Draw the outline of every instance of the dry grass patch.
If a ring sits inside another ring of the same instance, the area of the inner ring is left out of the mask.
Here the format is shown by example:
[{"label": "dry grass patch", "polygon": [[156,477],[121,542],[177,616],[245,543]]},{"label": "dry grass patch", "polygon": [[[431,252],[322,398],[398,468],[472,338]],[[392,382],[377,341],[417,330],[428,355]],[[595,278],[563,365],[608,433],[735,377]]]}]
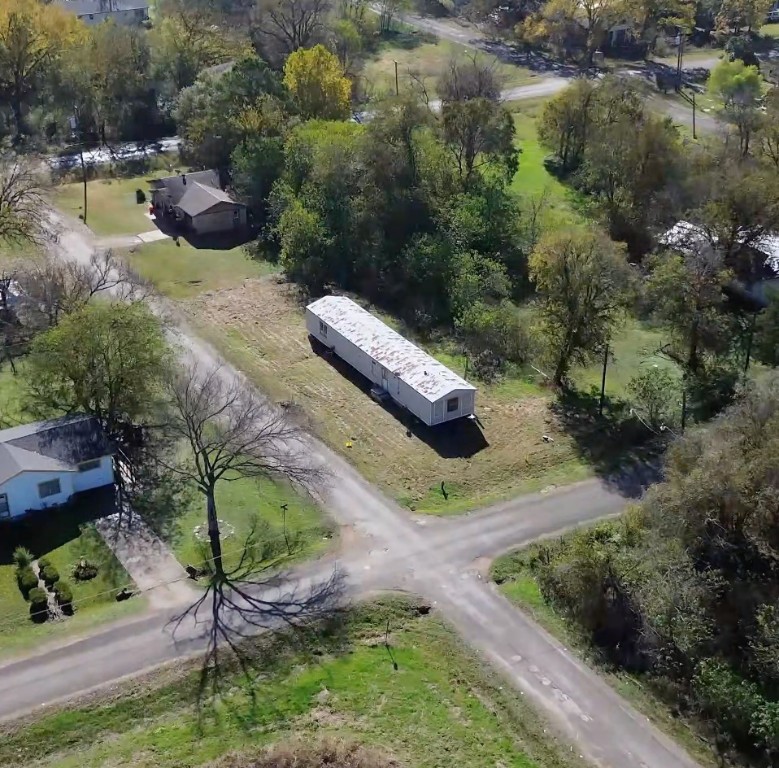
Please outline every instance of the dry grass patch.
[{"label": "dry grass patch", "polygon": [[276,745],[261,751],[231,753],[211,764],[208,768],[401,768],[401,764],[392,758],[364,748],[358,744],[326,739],[322,744],[312,745],[300,742]]},{"label": "dry grass patch", "polygon": [[[294,401],[307,415],[314,431],[356,465],[361,472],[411,508],[430,513],[444,514],[482,505],[491,500],[554,483],[581,479],[589,472],[579,457],[573,441],[563,430],[544,395],[507,396],[506,388],[481,385],[477,397],[477,411],[484,429],[466,421],[434,428],[410,425],[402,412],[386,409],[369,399],[367,381],[358,379],[348,367],[315,354],[305,328],[303,308],[293,287],[272,278],[245,281],[241,287],[205,293],[182,304],[196,328],[271,396],[281,401]],[[445,500],[440,488],[443,481],[449,498]]]}]

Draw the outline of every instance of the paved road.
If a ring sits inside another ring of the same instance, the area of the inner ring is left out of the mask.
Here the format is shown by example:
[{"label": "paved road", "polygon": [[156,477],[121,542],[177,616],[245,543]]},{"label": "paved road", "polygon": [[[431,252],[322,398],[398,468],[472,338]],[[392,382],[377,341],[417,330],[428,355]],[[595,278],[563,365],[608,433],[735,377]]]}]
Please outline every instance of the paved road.
[{"label": "paved road", "polygon": [[[505,42],[491,40],[477,27],[471,24],[452,19],[437,19],[411,14],[403,14],[403,21],[409,25],[437,36],[471,48],[484,51],[520,66],[527,66],[526,59]],[[573,77],[581,75],[577,68],[551,61],[541,57],[537,57],[529,62],[531,68],[539,72],[539,79],[534,83],[504,90],[501,94],[502,99],[508,102],[550,97],[566,87]],[[680,101],[656,98],[654,102],[675,122],[691,129],[693,120],[691,107]],[[723,124],[714,117],[698,110],[696,117],[696,129],[704,133],[712,133],[723,129]],[[721,61],[718,56],[691,59],[689,67],[700,69],[711,69]],[[644,78],[646,74],[643,70],[625,67],[623,74]],[[433,109],[440,107],[440,102],[436,101],[430,103]]]},{"label": "paved road", "polygon": [[[423,596],[491,663],[545,712],[552,724],[571,740],[578,752],[600,766],[616,768],[693,768],[694,762],[616,695],[599,677],[526,616],[512,607],[480,573],[486,560],[507,549],[622,510],[626,499],[597,480],[500,504],[484,512],[452,520],[414,518],[362,478],[351,465],[320,442],[310,437],[304,446],[314,461],[326,467],[330,477],[320,500],[336,522],[350,529],[351,546],[336,560],[322,560],[288,576],[269,588],[274,595],[307,592],[330,579],[337,570],[345,597],[357,597],[383,589],[403,589]],[[157,613],[29,658],[0,666],[0,719],[4,719],[202,649],[205,642],[204,627],[186,621],[172,637],[167,613]],[[92,249],[87,229],[75,223],[62,232],[58,246],[71,256],[88,261]],[[181,327],[172,331],[184,355],[209,365],[220,360],[215,351]],[[243,378],[242,374],[224,364],[223,376]]]}]

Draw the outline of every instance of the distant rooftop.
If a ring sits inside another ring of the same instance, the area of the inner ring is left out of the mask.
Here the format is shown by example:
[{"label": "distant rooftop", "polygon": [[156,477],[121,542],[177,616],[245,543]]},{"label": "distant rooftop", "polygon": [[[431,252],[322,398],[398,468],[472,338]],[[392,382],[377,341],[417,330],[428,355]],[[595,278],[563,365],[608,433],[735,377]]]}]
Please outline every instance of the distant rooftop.
[{"label": "distant rooftop", "polygon": [[146,10],[149,6],[149,0],[55,0],[56,4],[78,15],[107,13],[117,11],[140,10]]},{"label": "distant rooftop", "polygon": [[[688,221],[680,221],[660,236],[659,241],[662,245],[682,251],[689,251],[696,247],[710,243],[716,245],[716,237],[712,242],[703,228]],[[749,247],[765,256],[765,266],[775,273],[779,273],[779,235],[772,233],[763,235],[759,238],[749,243]]]},{"label": "distant rooftop", "polygon": [[381,365],[430,401],[435,401],[455,390],[476,390],[473,386],[455,373],[350,299],[342,296],[325,296],[308,305],[307,309]]}]

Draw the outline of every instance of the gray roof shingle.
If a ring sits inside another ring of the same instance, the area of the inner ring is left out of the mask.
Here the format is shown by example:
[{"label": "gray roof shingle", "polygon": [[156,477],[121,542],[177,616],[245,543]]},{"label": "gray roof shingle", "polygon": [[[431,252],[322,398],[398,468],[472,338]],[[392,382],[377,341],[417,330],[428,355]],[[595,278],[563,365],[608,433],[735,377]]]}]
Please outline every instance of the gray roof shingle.
[{"label": "gray roof shingle", "polygon": [[77,415],[23,425],[0,431],[0,484],[23,471],[73,471],[79,463],[112,454],[113,446],[103,431],[97,419],[87,415]]}]

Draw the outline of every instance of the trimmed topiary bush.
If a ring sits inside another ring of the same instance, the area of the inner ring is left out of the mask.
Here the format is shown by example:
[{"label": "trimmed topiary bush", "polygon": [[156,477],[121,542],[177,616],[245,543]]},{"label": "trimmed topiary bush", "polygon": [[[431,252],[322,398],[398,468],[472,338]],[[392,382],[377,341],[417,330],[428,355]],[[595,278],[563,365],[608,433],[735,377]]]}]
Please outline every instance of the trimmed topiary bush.
[{"label": "trimmed topiary bush", "polygon": [[73,607],[72,603],[73,599],[72,591],[70,586],[67,582],[59,581],[54,588],[54,593],[58,603],[66,615],[72,615],[73,611]]},{"label": "trimmed topiary bush", "polygon": [[38,559],[37,563],[40,571],[51,565],[51,561],[45,556]]},{"label": "trimmed topiary bush", "polygon": [[138,188],[135,193],[136,199],[136,204],[141,204],[145,203],[147,199],[146,194],[142,189]]},{"label": "trimmed topiary bush", "polygon": [[20,569],[30,567],[34,559],[33,555],[29,550],[22,546],[17,546],[13,553],[13,560],[17,568]]},{"label": "trimmed topiary bush", "polygon": [[45,590],[39,587],[35,587],[29,592],[30,606],[30,615],[34,622],[44,622],[48,617],[48,596]]},{"label": "trimmed topiary bush", "polygon": [[29,599],[30,591],[38,586],[38,577],[30,566],[18,569],[16,573],[17,583],[21,593],[25,600]]},{"label": "trimmed topiary bush", "polygon": [[61,578],[56,568],[52,565],[48,565],[40,571],[44,582],[49,589]]}]

